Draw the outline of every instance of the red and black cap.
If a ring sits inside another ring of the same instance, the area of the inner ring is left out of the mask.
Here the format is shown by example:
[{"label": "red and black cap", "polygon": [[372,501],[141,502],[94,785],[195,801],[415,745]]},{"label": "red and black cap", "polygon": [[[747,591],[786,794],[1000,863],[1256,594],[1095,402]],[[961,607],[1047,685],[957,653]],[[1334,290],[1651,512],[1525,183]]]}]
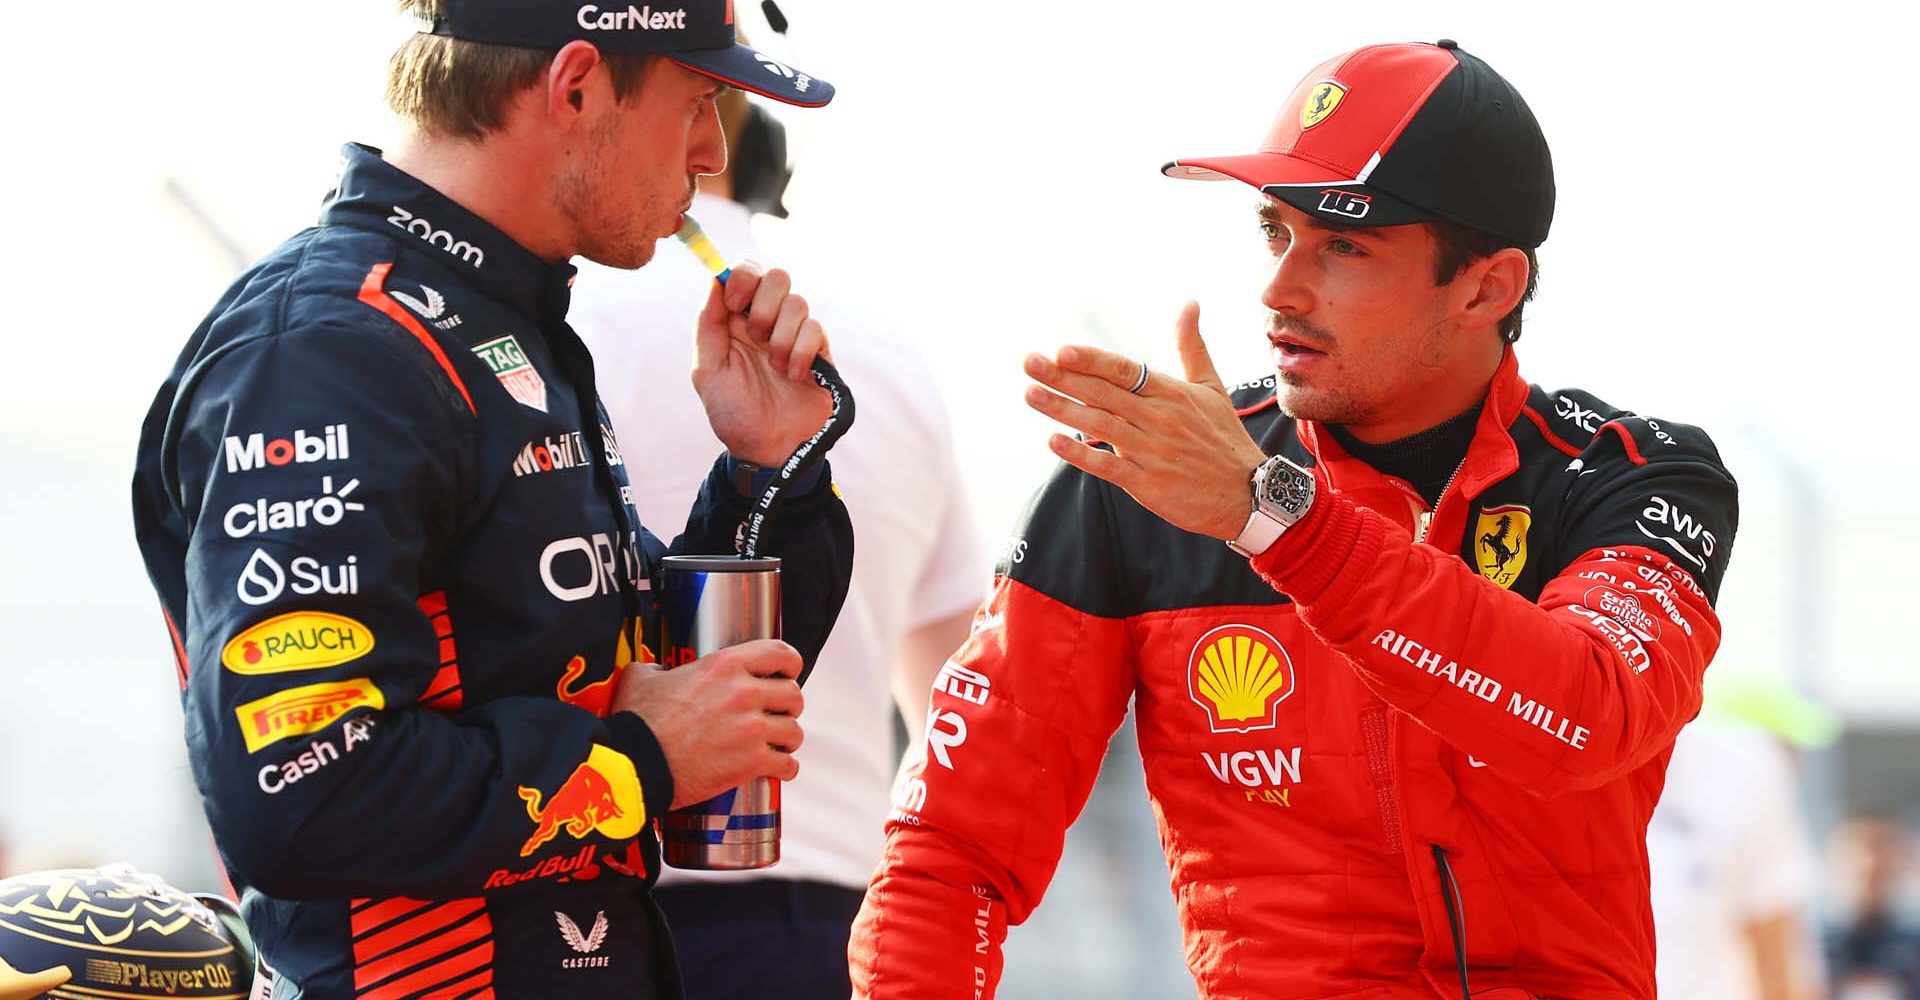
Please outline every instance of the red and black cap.
[{"label": "red and black cap", "polygon": [[540,0],[442,0],[440,14],[427,29],[430,33],[488,44],[556,50],[573,41],[589,41],[605,53],[660,54],[698,73],[761,96],[800,107],[822,107],[834,97],[833,85],[737,43],[733,0],[654,0],[642,6],[618,1],[546,3]]},{"label": "red and black cap", "polygon": [[1406,43],[1369,46],[1331,59],[1311,71],[1293,90],[1258,153],[1177,160],[1162,167],[1172,177],[1239,180],[1316,217],[1348,226],[1391,226],[1442,218],[1505,238],[1520,246],[1536,247],[1546,239],[1553,214],[1555,191],[1550,153],[1537,121],[1518,91],[1485,63],[1445,38],[1436,44]]}]

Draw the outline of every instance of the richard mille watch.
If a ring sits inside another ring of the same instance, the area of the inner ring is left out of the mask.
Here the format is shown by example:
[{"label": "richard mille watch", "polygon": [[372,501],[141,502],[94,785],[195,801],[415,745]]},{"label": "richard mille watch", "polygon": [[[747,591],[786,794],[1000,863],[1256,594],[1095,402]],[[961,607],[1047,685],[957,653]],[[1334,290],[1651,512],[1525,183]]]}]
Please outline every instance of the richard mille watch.
[{"label": "richard mille watch", "polygon": [[1237,537],[1225,543],[1240,556],[1251,557],[1262,554],[1289,528],[1305,516],[1315,498],[1316,484],[1311,472],[1279,455],[1273,455],[1257,467],[1252,476],[1252,511],[1245,526]]}]

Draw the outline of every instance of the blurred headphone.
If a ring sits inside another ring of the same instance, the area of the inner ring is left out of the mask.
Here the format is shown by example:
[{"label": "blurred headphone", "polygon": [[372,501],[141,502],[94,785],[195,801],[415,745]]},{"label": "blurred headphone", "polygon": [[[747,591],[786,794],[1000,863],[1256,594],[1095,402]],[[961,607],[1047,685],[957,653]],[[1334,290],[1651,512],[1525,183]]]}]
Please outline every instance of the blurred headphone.
[{"label": "blurred headphone", "polygon": [[734,136],[730,170],[734,200],[756,213],[762,213],[783,219],[789,216],[781,199],[794,173],[788,159],[785,128],[771,113],[757,103],[749,102]]},{"label": "blurred headphone", "polygon": [[[745,110],[730,121],[730,169],[734,200],[751,211],[785,219],[789,214],[781,200],[793,174],[789,159],[785,128],[772,113],[760,105],[743,99]],[[761,9],[769,28],[784,39],[790,24],[774,0],[762,0]]]}]

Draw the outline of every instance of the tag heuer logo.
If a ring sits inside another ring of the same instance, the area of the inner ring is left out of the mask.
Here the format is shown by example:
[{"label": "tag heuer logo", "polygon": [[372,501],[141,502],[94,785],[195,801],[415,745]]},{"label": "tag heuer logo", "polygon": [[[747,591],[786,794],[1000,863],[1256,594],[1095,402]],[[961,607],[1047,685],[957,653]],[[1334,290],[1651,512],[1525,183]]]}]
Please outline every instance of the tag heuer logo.
[{"label": "tag heuer logo", "polygon": [[544,413],[548,411],[546,383],[528,359],[521,346],[511,334],[476,346],[472,350],[488,367],[498,380],[517,401]]}]

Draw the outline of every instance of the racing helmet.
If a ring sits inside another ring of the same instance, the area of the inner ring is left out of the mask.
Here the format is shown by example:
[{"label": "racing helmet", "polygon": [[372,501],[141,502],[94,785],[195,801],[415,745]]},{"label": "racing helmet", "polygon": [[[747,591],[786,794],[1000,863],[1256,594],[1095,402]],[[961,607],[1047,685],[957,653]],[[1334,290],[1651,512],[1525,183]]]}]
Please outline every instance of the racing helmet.
[{"label": "racing helmet", "polygon": [[0,879],[0,1000],[102,996],[212,1000],[244,1000],[250,993],[254,968],[252,945],[234,903],[215,895],[189,895],[124,863],[97,868],[44,871]]}]

